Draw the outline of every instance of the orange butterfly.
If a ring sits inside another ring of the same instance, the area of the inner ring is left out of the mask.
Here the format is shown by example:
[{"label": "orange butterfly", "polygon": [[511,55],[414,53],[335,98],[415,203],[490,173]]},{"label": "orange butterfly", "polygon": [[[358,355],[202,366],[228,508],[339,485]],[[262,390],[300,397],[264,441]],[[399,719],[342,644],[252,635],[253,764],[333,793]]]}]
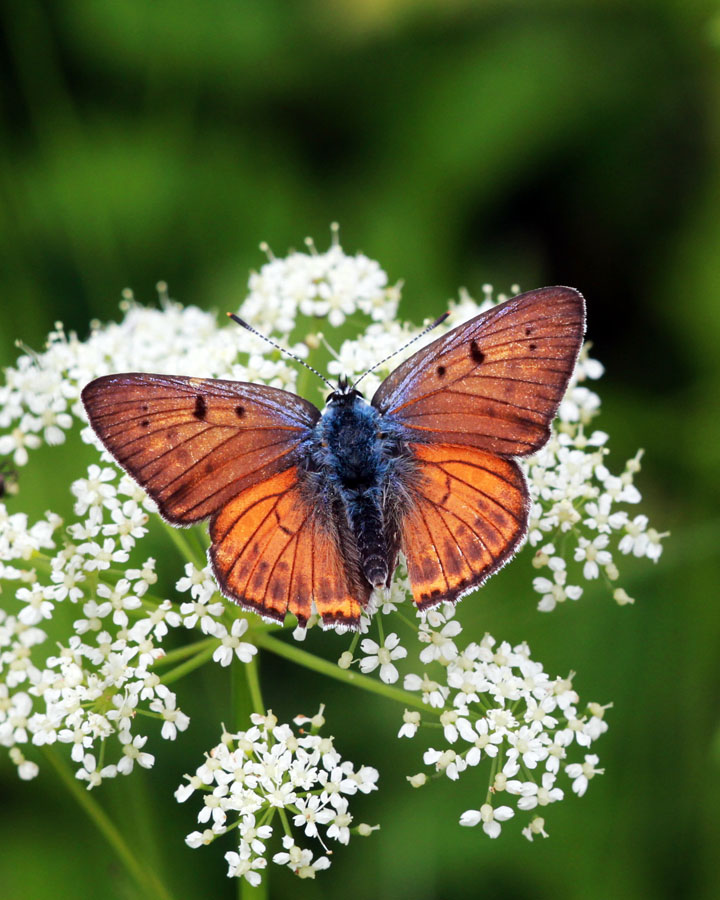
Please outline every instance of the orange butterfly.
[{"label": "orange butterfly", "polygon": [[548,287],[516,296],[461,325],[414,354],[382,383],[369,404],[344,377],[329,397],[323,413],[307,401],[277,388],[232,381],[133,373],[104,376],[88,384],[81,394],[92,428],[116,460],[155,500],[163,517],[177,527],[210,518],[210,562],[222,593],[245,608],[282,623],[289,610],[304,626],[314,605],[324,624],[357,626],[374,588],[389,586],[400,550],[405,554],[415,602],[420,609],[456,599],[481,584],[513,555],[527,532],[529,490],[515,457],[527,457],[547,443],[551,424],[572,373],[584,332],[584,300],[578,292],[568,287]]}]

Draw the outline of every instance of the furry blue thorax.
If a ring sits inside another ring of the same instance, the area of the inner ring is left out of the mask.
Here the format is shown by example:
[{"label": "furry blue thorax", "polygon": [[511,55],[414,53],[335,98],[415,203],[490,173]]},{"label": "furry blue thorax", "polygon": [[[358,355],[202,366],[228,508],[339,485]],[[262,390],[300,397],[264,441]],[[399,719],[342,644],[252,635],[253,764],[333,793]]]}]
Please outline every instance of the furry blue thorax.
[{"label": "furry blue thorax", "polygon": [[327,407],[318,426],[327,450],[326,464],[332,469],[345,489],[359,492],[374,488],[384,468],[383,440],[380,436],[380,414],[358,394],[344,396]]},{"label": "furry blue thorax", "polygon": [[402,455],[402,427],[391,421],[387,415],[382,415],[355,390],[338,390],[331,395],[321,418],[314,430],[311,455],[315,468],[324,472],[329,494],[318,500],[329,505],[338,502],[342,505],[349,530],[354,540],[362,573],[373,586],[380,587],[388,583],[396,554],[394,533],[384,501],[398,457]]}]

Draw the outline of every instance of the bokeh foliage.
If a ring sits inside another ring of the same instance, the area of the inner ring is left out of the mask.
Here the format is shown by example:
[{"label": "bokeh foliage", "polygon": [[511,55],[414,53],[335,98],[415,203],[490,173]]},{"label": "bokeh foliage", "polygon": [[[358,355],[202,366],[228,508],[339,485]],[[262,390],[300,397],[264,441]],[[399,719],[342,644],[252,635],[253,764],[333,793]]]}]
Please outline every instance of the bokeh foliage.
[{"label": "bokeh foliage", "polygon": [[[712,0],[504,2],[453,0],[264,1],[126,0],[121,3],[27,0],[6,5],[2,15],[3,142],[0,151],[0,362],[12,362],[17,338],[38,348],[57,318],[85,335],[90,318],[114,318],[122,287],[152,304],[156,280],[165,279],[178,300],[220,310],[237,308],[263,238],[281,253],[311,233],[322,247],[335,219],[347,250],[361,248],[404,283],[404,314],[417,320],[438,313],[460,284],[479,295],[481,285],[573,283],[589,298],[589,337],[609,370],[600,388],[616,468],[641,445],[647,449],[639,484],[655,526],[673,531],[660,564],[631,566],[636,607],[616,609],[601,587],[548,617],[535,614],[528,557],[520,559],[462,607],[466,627],[513,641],[525,639],[553,675],[576,667],[581,696],[615,702],[599,752],[607,770],[582,802],[570,800],[549,812],[550,840],[530,845],[509,827],[496,843],[454,824],[467,803],[445,783],[413,792],[403,778],[420,768],[415,746],[397,741],[397,710],[310,676],[298,682],[294,670],[269,658],[262,662],[267,702],[284,718],[328,702],[328,724],[345,756],[381,768],[381,791],[365,800],[364,817],[383,831],[336,854],[332,869],[310,885],[273,871],[271,896],[459,898],[712,898],[720,894],[716,856],[720,832],[718,708],[720,624],[717,589],[720,287],[719,15]],[[9,900],[139,895],[103,841],[47,770],[30,786],[2,767],[0,896]],[[181,837],[192,828],[192,812],[176,806],[170,791],[218,736],[216,714],[206,713],[210,695],[233,711],[225,673],[202,673],[180,696],[195,722],[174,747],[164,746],[157,768],[101,789],[123,829],[152,857],[179,897],[233,897],[219,850],[185,851]],[[38,514],[60,494],[78,461],[57,450],[44,451],[16,505]]]}]

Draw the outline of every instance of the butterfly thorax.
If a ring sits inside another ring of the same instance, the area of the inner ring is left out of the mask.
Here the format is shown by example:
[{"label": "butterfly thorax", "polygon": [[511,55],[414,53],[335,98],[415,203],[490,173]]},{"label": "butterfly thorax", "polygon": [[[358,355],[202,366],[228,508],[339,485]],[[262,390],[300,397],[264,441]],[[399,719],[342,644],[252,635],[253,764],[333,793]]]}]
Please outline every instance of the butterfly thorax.
[{"label": "butterfly thorax", "polygon": [[344,511],[349,531],[356,544],[359,564],[363,574],[373,586],[379,587],[388,583],[392,563],[387,526],[383,512],[383,499],[391,472],[393,452],[380,413],[356,392],[334,393],[316,428],[317,440],[315,458],[328,477],[327,481]]}]

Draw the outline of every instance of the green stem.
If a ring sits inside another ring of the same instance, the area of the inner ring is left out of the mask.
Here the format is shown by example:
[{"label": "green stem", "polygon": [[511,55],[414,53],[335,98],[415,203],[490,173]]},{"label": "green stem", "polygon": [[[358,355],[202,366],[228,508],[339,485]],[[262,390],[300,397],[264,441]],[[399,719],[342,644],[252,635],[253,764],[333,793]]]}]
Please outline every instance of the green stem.
[{"label": "green stem", "polygon": [[217,646],[217,638],[206,638],[206,639],[182,646],[167,652],[153,664],[153,668],[163,665],[171,664],[182,660],[211,646],[214,650]]},{"label": "green stem", "polygon": [[238,732],[247,730],[250,726],[250,716],[255,709],[245,665],[234,659],[230,667],[232,721],[234,725],[234,730]]},{"label": "green stem", "polygon": [[266,710],[263,701],[259,678],[259,674],[258,655],[256,654],[251,659],[249,663],[244,664],[248,687],[252,704],[253,710],[260,715],[265,715]]},{"label": "green stem", "polygon": [[74,798],[101,832],[145,895],[152,900],[172,900],[172,895],[152,870],[145,869],[117,828],[89,791],[82,786],[56,754],[49,750],[43,750],[44,756],[53,767]]},{"label": "green stem", "polygon": [[219,642],[214,638],[214,643],[198,653],[193,657],[160,677],[163,684],[169,684],[178,680],[206,663],[212,656]]},{"label": "green stem", "polygon": [[268,896],[268,880],[269,874],[268,869],[261,870],[262,879],[260,883],[257,887],[253,887],[244,877],[239,878],[238,891],[238,897],[242,900],[262,900]]},{"label": "green stem", "polygon": [[197,569],[202,569],[205,563],[199,559],[181,529],[173,526],[168,523],[163,521],[164,527],[171,539],[187,562],[191,562]]},{"label": "green stem", "polygon": [[320,658],[295,646],[279,640],[268,634],[253,631],[253,639],[256,645],[300,665],[345,683],[356,686],[407,706],[421,709],[427,713],[439,713],[412,693],[384,684],[365,675],[340,668],[337,664]]}]

